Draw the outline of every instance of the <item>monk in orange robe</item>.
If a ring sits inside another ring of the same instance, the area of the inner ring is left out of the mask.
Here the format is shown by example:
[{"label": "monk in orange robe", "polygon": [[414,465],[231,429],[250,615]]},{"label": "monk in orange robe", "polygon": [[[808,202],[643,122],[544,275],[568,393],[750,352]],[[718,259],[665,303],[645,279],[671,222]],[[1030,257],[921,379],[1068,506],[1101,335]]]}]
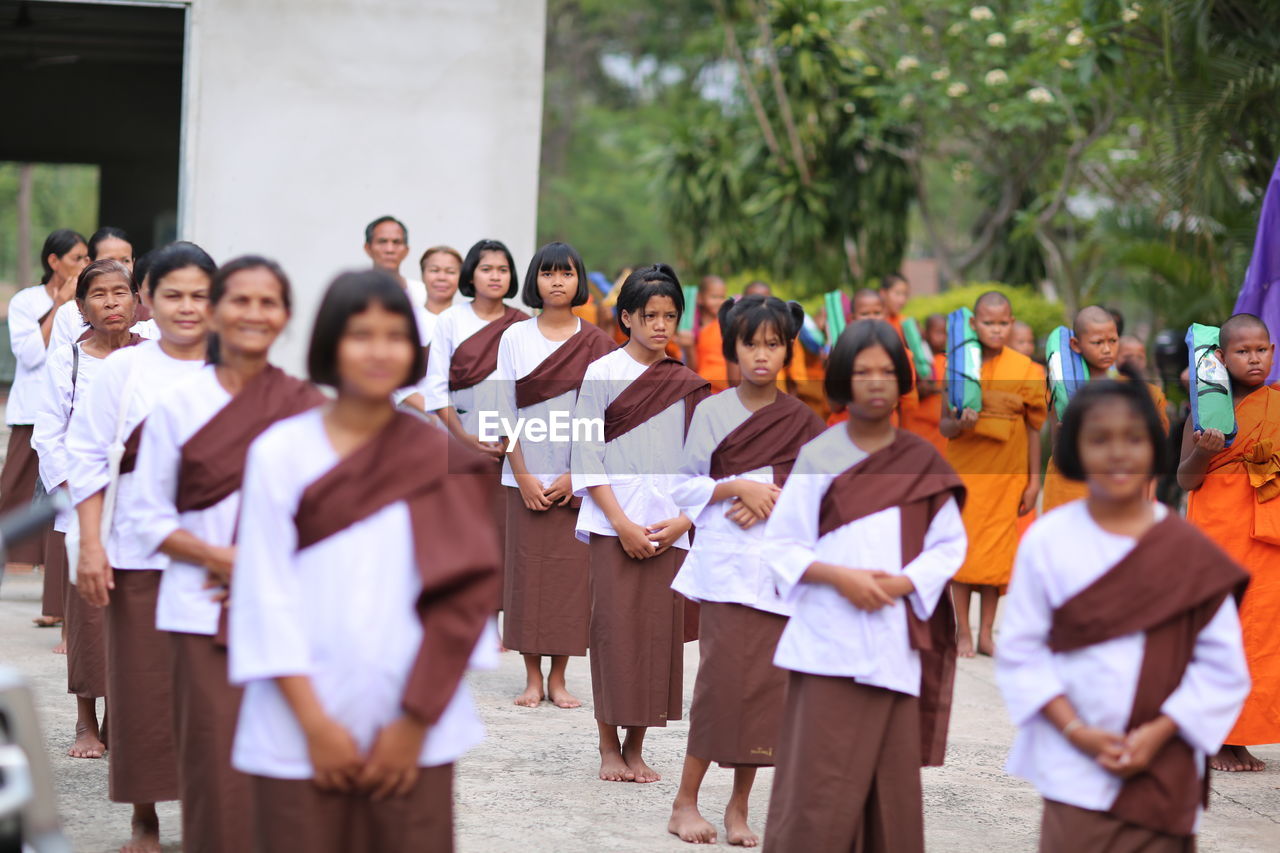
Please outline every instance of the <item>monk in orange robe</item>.
[{"label": "monk in orange robe", "polygon": [[727,297],[726,283],[719,276],[704,276],[699,284],[694,325],[690,339],[689,333],[681,333],[679,336],[688,356],[685,361],[689,367],[711,383],[712,394],[728,388],[738,378],[732,375],[723,353],[723,340],[718,321],[719,309]]},{"label": "monk in orange robe", "polygon": [[995,290],[978,297],[971,322],[982,348],[982,410],[957,412],[946,406],[940,425],[941,434],[949,439],[946,457],[965,483],[968,495],[962,514],[968,538],[967,558],[953,581],[959,633],[958,654],[972,658],[974,649],[969,617],[971,594],[978,591],[981,603],[978,651],[986,655],[994,654],[993,628],[998,597],[1011,578],[1017,543],[1017,518],[1033,511],[1040,487],[1040,450],[1039,431],[1046,417],[1046,392],[1042,370],[1029,358],[1004,345],[1014,323],[1009,299]]},{"label": "monk in orange robe", "polygon": [[[1036,347],[1034,332],[1030,325],[1024,322],[1015,320],[1011,330],[1008,346],[1012,349],[1032,359],[1039,371],[1042,380],[1046,379],[1046,373],[1044,368],[1040,363],[1035,361]],[[1023,536],[1038,517],[1040,512],[1033,508],[1029,513],[1019,516],[1017,522],[1017,535],[1020,543]],[[1041,494],[1041,504],[1046,499],[1047,491]]]},{"label": "monk in orange robe", "polygon": [[1247,746],[1280,742],[1280,632],[1277,628],[1280,595],[1280,390],[1265,384],[1275,352],[1266,325],[1254,315],[1237,314],[1221,326],[1219,354],[1231,377],[1237,433],[1229,448],[1219,430],[1196,431],[1190,418],[1185,428],[1177,482],[1190,493],[1186,519],[1196,525],[1250,573],[1251,579],[1239,611],[1245,653],[1252,681],[1252,690],[1222,750],[1209,762],[1214,769],[1229,771],[1262,771],[1265,764],[1249,752]]},{"label": "monk in orange robe", "polygon": [[923,336],[933,353],[933,380],[918,380],[917,385],[918,400],[915,408],[903,407],[908,416],[904,419],[904,428],[926,439],[945,457],[947,442],[939,430],[943,407],[942,383],[946,368],[946,318],[940,314],[932,314],[925,320]]},{"label": "monk in orange robe", "polygon": [[[892,325],[902,339],[901,318],[896,315],[890,317],[887,313],[882,291],[878,291],[868,288],[862,288],[854,292],[851,302],[851,314],[848,320],[850,324],[865,319],[884,320]],[[904,425],[909,422],[919,404],[917,391],[913,384],[912,389],[900,397],[898,409],[894,413],[891,420],[894,426]],[[847,421],[849,417],[847,412],[841,409],[832,413],[827,419],[827,425],[833,425]],[[912,374],[914,378],[914,362],[911,353],[907,349],[908,359],[912,366]]]},{"label": "monk in orange robe", "polygon": [[[1078,312],[1073,325],[1073,335],[1070,342],[1071,349],[1080,355],[1088,368],[1091,378],[1104,378],[1116,363],[1120,352],[1120,338],[1114,317],[1110,312],[1099,306],[1088,306]],[[1066,479],[1059,471],[1051,456],[1045,474],[1041,511],[1046,512],[1061,505],[1088,496],[1086,483]],[[1167,403],[1163,390],[1148,382],[1153,402],[1160,417],[1166,436],[1169,429]],[[1051,411],[1054,438],[1056,439],[1057,422],[1056,412]]]}]

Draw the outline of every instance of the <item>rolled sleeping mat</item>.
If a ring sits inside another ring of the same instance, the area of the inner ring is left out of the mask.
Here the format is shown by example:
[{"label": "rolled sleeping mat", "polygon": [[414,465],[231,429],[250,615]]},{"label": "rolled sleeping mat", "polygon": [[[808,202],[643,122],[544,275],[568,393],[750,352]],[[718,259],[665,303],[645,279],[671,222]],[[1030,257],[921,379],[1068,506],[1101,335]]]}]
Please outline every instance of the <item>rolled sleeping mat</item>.
[{"label": "rolled sleeping mat", "polygon": [[982,391],[980,382],[982,363],[981,346],[971,323],[972,311],[965,306],[950,313],[947,318],[947,362],[946,377],[948,405],[957,413],[967,408],[979,413],[982,408]]},{"label": "rolled sleeping mat", "polygon": [[823,302],[827,317],[827,338],[829,346],[833,347],[847,325],[842,293],[837,290],[824,294]]},{"label": "rolled sleeping mat", "polygon": [[1231,445],[1237,431],[1229,372],[1217,355],[1219,340],[1219,328],[1200,324],[1192,324],[1187,331],[1186,340],[1189,356],[1190,402],[1194,430],[1218,429],[1225,437],[1227,446]]},{"label": "rolled sleeping mat", "polygon": [[909,317],[902,320],[902,330],[904,341],[913,358],[917,379],[929,381],[935,379],[933,367],[933,352],[921,335],[917,321]]},{"label": "rolled sleeping mat", "polygon": [[1050,332],[1045,347],[1050,398],[1059,421],[1063,418],[1069,401],[1084,383],[1089,380],[1089,369],[1082,356],[1070,348],[1070,341],[1073,336],[1072,330],[1065,326],[1059,326]]},{"label": "rolled sleeping mat", "polygon": [[681,285],[685,304],[678,326],[678,331],[692,331],[696,317],[698,289],[697,285]]}]

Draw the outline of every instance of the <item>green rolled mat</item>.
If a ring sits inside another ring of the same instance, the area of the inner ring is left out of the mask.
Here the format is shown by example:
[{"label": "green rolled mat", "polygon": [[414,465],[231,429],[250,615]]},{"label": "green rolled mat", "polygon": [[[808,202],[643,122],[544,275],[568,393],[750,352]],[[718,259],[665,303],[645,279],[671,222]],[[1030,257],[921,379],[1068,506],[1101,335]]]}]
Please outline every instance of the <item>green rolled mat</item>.
[{"label": "green rolled mat", "polygon": [[1200,324],[1191,324],[1185,337],[1189,355],[1190,401],[1193,426],[1195,430],[1217,429],[1224,434],[1227,447],[1231,444],[1237,432],[1229,371],[1215,353],[1219,345],[1219,328]]},{"label": "green rolled mat", "polygon": [[841,292],[837,290],[824,293],[823,301],[827,317],[827,335],[828,341],[833,347],[846,326],[846,322],[843,301]]},{"label": "green rolled mat", "polygon": [[678,331],[691,331],[693,328],[697,310],[697,306],[698,286],[682,285],[681,288],[683,293],[685,305],[678,326]]},{"label": "green rolled mat", "polygon": [[971,323],[972,311],[965,306],[950,313],[947,318],[947,397],[950,407],[958,413],[967,408],[979,413],[982,409],[982,391],[980,382],[982,363],[982,352],[980,343]]},{"label": "green rolled mat", "polygon": [[922,380],[934,380],[933,369],[933,354],[931,349],[922,337],[916,319],[907,317],[902,320],[902,328],[904,340],[914,360],[915,370],[918,378]]},{"label": "green rolled mat", "polygon": [[1083,384],[1089,380],[1089,369],[1082,356],[1071,349],[1070,340],[1073,335],[1072,330],[1065,326],[1059,326],[1049,333],[1045,348],[1050,397],[1059,421],[1063,418],[1070,399]]}]

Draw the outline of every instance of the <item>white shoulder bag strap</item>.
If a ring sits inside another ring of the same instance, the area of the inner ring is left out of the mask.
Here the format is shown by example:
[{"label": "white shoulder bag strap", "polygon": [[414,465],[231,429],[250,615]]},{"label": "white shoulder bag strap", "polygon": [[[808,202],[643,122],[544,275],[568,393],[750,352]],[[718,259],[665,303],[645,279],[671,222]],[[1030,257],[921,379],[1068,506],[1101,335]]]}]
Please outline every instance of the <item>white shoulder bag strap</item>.
[{"label": "white shoulder bag strap", "polygon": [[121,478],[120,470],[125,449],[125,430],[126,418],[137,382],[139,359],[135,356],[132,361],[120,401],[117,417],[114,440],[108,449],[109,482],[105,490],[101,522],[101,540],[105,548],[112,528],[115,506]]}]

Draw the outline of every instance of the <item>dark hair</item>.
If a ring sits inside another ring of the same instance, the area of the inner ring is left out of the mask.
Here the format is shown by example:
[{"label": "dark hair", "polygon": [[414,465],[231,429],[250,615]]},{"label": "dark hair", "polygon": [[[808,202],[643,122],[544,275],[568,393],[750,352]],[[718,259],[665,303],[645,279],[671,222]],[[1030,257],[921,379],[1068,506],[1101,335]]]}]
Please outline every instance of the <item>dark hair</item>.
[{"label": "dark hair", "polygon": [[133,281],[135,290],[140,291],[144,284],[158,250],[154,249],[145,253],[140,257],[135,259],[133,267]]},{"label": "dark hair", "polygon": [[53,231],[45,238],[40,257],[41,264],[44,272],[40,284],[47,284],[52,277],[53,271],[48,261],[49,255],[54,255],[60,258],[70,252],[76,245],[86,243],[85,238],[74,230],[65,228]]},{"label": "dark hair", "polygon": [[111,226],[103,226],[93,233],[87,241],[88,253],[91,261],[97,261],[99,244],[109,239],[117,239],[129,244],[132,251],[132,243],[124,230]]},{"label": "dark hair", "polygon": [[350,318],[367,310],[375,304],[405,319],[414,355],[409,371],[401,387],[417,383],[425,375],[426,360],[423,348],[418,345],[420,338],[414,310],[404,289],[398,280],[383,270],[373,269],[340,274],[328,287],[317,312],[308,351],[307,363],[309,378],[315,383],[338,387],[340,380],[337,371],[337,352]]},{"label": "dark hair", "polygon": [[500,252],[505,255],[510,271],[511,281],[505,298],[514,298],[519,292],[518,276],[512,254],[505,244],[500,241],[489,239],[482,239],[475,243],[468,252],[462,264],[459,282],[459,292],[465,297],[474,298],[476,294],[474,283],[474,275],[485,252]]},{"label": "dark hair", "polygon": [[879,289],[883,291],[892,289],[896,284],[901,283],[909,285],[909,281],[900,274],[893,272],[889,272],[884,275],[881,281]]},{"label": "dark hair", "polygon": [[770,326],[776,331],[786,347],[785,364],[790,364],[793,351],[791,345],[803,324],[804,316],[803,308],[796,302],[787,303],[775,297],[752,294],[736,299],[727,299],[721,306],[718,317],[722,336],[722,349],[725,359],[731,363],[737,363],[737,345],[739,341],[750,342],[761,327]]},{"label": "dark hair", "polygon": [[77,281],[75,299],[82,303],[86,298],[93,281],[102,276],[112,274],[121,276],[136,295],[137,287],[133,280],[131,272],[124,264],[115,260],[105,259],[91,262],[80,273]]},{"label": "dark hair", "polygon": [[389,222],[394,223],[401,228],[406,246],[407,246],[409,241],[407,228],[401,221],[390,215],[384,215],[374,220],[367,225],[365,231],[365,244],[371,244],[373,239],[375,229],[380,225]]},{"label": "dark hair", "polygon": [[1069,480],[1085,481],[1086,477],[1079,449],[1080,434],[1089,411],[1105,399],[1120,399],[1127,402],[1143,423],[1153,450],[1152,476],[1164,473],[1168,467],[1171,457],[1162,425],[1146,381],[1136,369],[1127,364],[1120,367],[1119,371],[1127,381],[1108,379],[1095,380],[1084,384],[1071,399],[1061,422],[1053,452],[1053,460],[1061,474]]},{"label": "dark hair", "polygon": [[199,246],[187,241],[179,241],[169,244],[151,253],[148,266],[149,278],[147,292],[153,295],[159,281],[174,271],[194,266],[203,271],[212,279],[217,271],[217,266],[213,259]]},{"label": "dark hair", "polygon": [[455,249],[447,245],[438,245],[428,248],[421,256],[419,262],[420,271],[424,270],[428,258],[433,254],[442,253],[452,255],[458,262],[461,265],[463,261],[462,255]]},{"label": "dark hair", "polygon": [[1122,312],[1115,308],[1107,307],[1104,309],[1110,314],[1116,325],[1118,335],[1123,335],[1125,327],[1125,318]]},{"label": "dark hair", "polygon": [[899,396],[907,394],[913,387],[913,372],[902,340],[893,326],[883,320],[866,319],[852,322],[842,333],[831,350],[824,382],[825,393],[830,403],[847,406],[852,402],[851,389],[854,365],[857,356],[864,350],[877,346],[883,348],[889,356],[893,364],[898,386]]},{"label": "dark hair", "polygon": [[622,283],[615,308],[615,320],[620,328],[629,339],[632,331],[621,321],[623,312],[633,315],[644,308],[652,297],[665,296],[672,299],[677,311],[677,317],[682,316],[685,310],[685,303],[682,288],[674,270],[669,265],[660,263],[633,270]]},{"label": "dark hair", "polygon": [[529,265],[520,299],[528,306],[539,309],[543,308],[543,302],[538,287],[539,273],[543,271],[566,271],[572,268],[577,274],[577,290],[573,297],[572,303],[575,307],[586,303],[589,296],[588,281],[584,265],[580,255],[571,245],[561,242],[553,242],[544,246],[535,253]]},{"label": "dark hair", "polygon": [[[254,255],[244,255],[236,258],[222,265],[213,277],[209,295],[209,306],[215,306],[225,295],[229,278],[240,272],[253,269],[263,269],[275,278],[280,288],[282,301],[287,312],[292,311],[292,297],[291,284],[286,274],[276,261],[260,256]],[[216,332],[210,332],[207,339],[206,360],[209,364],[220,364],[220,338]]]}]

